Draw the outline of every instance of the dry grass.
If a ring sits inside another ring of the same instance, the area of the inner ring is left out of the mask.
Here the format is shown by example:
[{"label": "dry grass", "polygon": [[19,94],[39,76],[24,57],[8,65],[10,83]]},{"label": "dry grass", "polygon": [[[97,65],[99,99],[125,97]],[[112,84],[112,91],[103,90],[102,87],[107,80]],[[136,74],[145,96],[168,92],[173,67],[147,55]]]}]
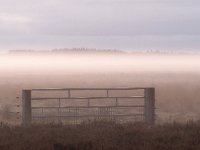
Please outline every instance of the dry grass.
[{"label": "dry grass", "polygon": [[134,123],[118,124],[114,122],[107,122],[105,121],[95,122],[83,123],[79,125],[45,124],[47,125],[33,125],[25,127],[21,126],[11,126],[2,123],[0,126],[0,149],[3,150],[47,150],[113,150],[178,150],[200,150],[200,122],[188,122],[184,124],[173,123],[160,125],[150,126],[140,123]]}]

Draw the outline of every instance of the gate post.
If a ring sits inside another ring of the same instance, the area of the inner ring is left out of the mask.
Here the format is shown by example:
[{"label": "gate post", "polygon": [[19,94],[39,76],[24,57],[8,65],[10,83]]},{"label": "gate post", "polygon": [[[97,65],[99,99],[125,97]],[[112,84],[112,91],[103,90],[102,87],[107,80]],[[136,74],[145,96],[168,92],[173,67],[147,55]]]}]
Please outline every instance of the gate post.
[{"label": "gate post", "polygon": [[145,122],[149,124],[154,124],[155,120],[155,88],[146,88],[144,92],[145,97],[145,101],[144,114]]},{"label": "gate post", "polygon": [[30,124],[31,122],[32,116],[31,111],[32,113],[31,108],[31,90],[23,90],[22,93],[22,124],[25,125]]}]

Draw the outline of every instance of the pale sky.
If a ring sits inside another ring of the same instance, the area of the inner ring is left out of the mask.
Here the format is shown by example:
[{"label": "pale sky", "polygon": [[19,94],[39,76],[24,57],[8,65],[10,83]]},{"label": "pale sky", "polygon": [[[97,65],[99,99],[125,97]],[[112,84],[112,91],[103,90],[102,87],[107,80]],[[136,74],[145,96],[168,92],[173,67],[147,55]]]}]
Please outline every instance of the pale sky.
[{"label": "pale sky", "polygon": [[150,49],[163,50],[200,50],[200,0],[0,0],[0,50],[18,49],[22,49],[26,48],[35,49],[74,47],[103,48],[127,49],[132,50],[146,50]]}]

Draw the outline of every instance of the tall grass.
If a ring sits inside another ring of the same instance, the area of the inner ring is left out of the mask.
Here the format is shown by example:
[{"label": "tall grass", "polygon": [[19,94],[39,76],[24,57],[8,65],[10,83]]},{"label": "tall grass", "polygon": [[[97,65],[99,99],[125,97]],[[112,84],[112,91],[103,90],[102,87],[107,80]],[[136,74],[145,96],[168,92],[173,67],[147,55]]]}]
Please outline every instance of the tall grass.
[{"label": "tall grass", "polygon": [[200,150],[200,122],[188,122],[184,124],[175,123],[159,125],[151,126],[141,123],[133,123],[119,124],[114,122],[102,121],[96,121],[88,123],[82,123],[78,125],[48,124],[33,124],[29,126],[13,126],[3,123],[0,124],[0,150],[57,150]]}]

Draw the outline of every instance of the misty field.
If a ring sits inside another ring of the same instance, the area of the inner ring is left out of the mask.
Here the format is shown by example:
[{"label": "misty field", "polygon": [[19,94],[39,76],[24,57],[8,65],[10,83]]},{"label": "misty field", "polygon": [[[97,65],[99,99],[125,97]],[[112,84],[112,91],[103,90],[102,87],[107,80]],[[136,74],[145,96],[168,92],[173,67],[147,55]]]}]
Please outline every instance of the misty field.
[{"label": "misty field", "polygon": [[0,56],[0,107],[1,120],[16,123],[21,121],[16,119],[18,115],[13,115],[11,112],[21,111],[21,108],[16,108],[16,105],[21,105],[21,93],[22,89],[43,88],[65,88],[74,87],[74,88],[83,87],[155,87],[156,91],[156,121],[160,123],[165,122],[193,120],[198,120],[200,117],[200,103],[199,99],[200,95],[199,88],[200,90],[200,55],[184,54],[144,54],[139,54],[23,54],[9,54]]},{"label": "misty field", "polygon": [[175,123],[167,124],[163,125],[149,126],[147,124],[137,123],[118,124],[114,122],[100,121],[101,122],[95,121],[88,123],[84,123],[74,126],[75,125],[51,124],[41,125],[37,124],[25,127],[21,126],[11,126],[4,124],[0,124],[0,149],[3,150],[67,150],[136,150],[200,150],[200,122],[188,122],[183,124]]},{"label": "misty field", "polygon": [[[135,149],[140,150],[190,150],[188,149],[196,150],[200,149],[200,124],[198,120],[200,120],[200,103],[199,99],[200,95],[200,55],[170,54],[144,54],[139,54],[69,54],[8,54],[0,56],[0,119],[2,122],[0,125],[0,150],[24,150],[28,149],[37,150],[124,150],[131,150]],[[21,115],[14,112],[21,112],[21,99],[22,89],[43,88],[88,88],[95,87],[99,88],[114,87],[155,87],[156,93],[156,125],[150,126],[146,124],[137,122],[119,124],[118,122],[100,121],[84,122],[80,124],[76,125],[57,124],[53,123],[45,124],[34,124],[25,127],[21,125]]]}]

